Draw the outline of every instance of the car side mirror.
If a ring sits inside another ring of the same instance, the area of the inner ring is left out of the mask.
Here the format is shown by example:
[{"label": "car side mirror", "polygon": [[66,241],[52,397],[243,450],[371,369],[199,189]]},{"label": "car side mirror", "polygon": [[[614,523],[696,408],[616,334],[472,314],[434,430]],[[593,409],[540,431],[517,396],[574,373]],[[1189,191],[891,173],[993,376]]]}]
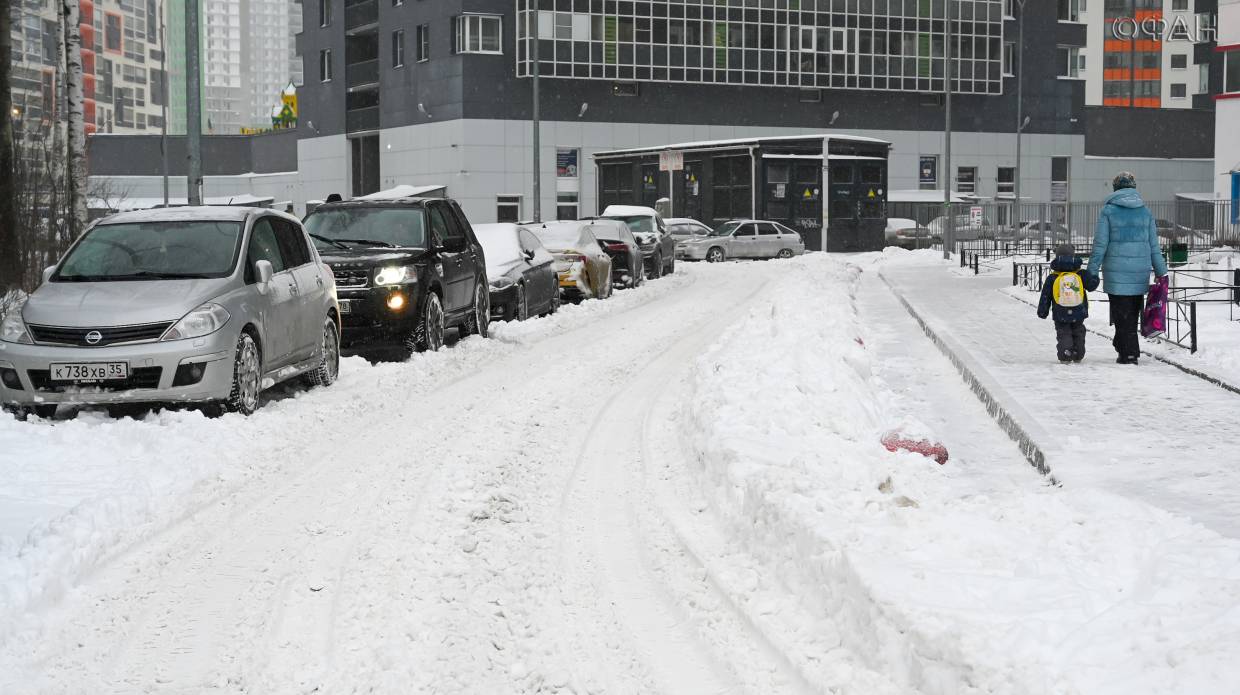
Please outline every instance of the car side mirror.
[{"label": "car side mirror", "polygon": [[270,282],[274,274],[274,270],[272,264],[266,260],[260,260],[255,263],[255,268],[257,279],[257,284],[262,288],[266,288]]},{"label": "car side mirror", "polygon": [[43,270],[42,275],[42,283],[48,283],[56,270],[56,266],[55,265],[47,267]]}]

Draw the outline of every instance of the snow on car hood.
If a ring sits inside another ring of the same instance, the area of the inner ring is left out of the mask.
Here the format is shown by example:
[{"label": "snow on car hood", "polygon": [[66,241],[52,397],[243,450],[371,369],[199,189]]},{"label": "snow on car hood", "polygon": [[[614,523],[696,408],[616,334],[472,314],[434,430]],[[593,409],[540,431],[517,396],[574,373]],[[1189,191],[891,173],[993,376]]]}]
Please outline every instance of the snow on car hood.
[{"label": "snow on car hood", "polygon": [[222,294],[230,284],[230,278],[94,282],[48,282],[41,286],[30,296],[23,309],[23,318],[27,323],[71,327],[87,327],[152,323],[178,320],[194,308]]}]

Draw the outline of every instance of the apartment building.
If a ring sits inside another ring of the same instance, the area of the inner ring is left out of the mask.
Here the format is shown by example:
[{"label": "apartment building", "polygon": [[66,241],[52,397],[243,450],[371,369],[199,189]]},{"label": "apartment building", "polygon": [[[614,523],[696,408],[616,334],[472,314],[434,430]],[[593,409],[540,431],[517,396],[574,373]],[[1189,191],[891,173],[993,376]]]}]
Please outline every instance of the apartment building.
[{"label": "apartment building", "polygon": [[1210,73],[1211,60],[1207,49],[1214,44],[1217,0],[1097,0],[1088,3],[1084,0],[1058,0],[1060,20],[1084,23],[1088,33],[1087,47],[1068,59],[1067,73],[1086,81],[1086,104],[1116,107],[1184,109],[1213,107],[1208,97],[1211,88]]},{"label": "apartment building", "polygon": [[1232,224],[1240,224],[1240,128],[1236,128],[1240,121],[1240,0],[1219,0],[1218,6],[1219,32],[1216,52],[1219,56],[1220,71],[1222,78],[1220,92],[1216,97],[1215,162],[1217,175],[1215,191],[1219,197],[1232,200]]}]

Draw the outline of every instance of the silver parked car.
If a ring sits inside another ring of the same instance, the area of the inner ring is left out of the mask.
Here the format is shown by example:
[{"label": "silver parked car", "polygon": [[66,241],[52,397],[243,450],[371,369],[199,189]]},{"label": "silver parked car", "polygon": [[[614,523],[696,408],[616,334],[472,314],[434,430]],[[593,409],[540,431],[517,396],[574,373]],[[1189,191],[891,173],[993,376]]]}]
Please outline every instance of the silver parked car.
[{"label": "silver parked car", "polygon": [[22,417],[31,412],[49,417],[59,404],[183,403],[207,406],[209,410],[253,413],[262,389],[302,374],[314,384],[328,385],[337,378],[339,363],[339,314],[334,278],[295,217],[267,209],[228,207],[187,207],[124,213],[105,218],[87,229],[56,266],[46,269],[43,283],[18,310],[10,312],[0,325],[0,404]]},{"label": "silver parked car", "polygon": [[805,253],[803,240],[797,232],[777,222],[758,220],[735,220],[722,224],[707,236],[690,238],[678,244],[677,256],[687,260],[706,260],[712,262],[719,262],[732,258],[787,258]]}]

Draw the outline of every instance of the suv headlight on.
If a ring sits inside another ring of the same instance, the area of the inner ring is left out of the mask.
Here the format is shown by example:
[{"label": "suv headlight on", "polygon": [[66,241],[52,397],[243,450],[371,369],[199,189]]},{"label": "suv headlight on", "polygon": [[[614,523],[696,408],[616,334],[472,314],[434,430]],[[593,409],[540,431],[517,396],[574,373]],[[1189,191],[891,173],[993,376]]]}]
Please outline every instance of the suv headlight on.
[{"label": "suv headlight on", "polygon": [[403,266],[389,266],[380,268],[376,273],[374,281],[376,286],[384,286],[403,285],[416,283],[417,279],[417,275],[416,266],[410,265]]},{"label": "suv headlight on", "polygon": [[15,308],[8,313],[0,324],[0,341],[25,344],[32,344],[33,342],[23,320],[19,309]]},{"label": "suv headlight on", "polygon": [[212,303],[205,303],[191,311],[170,328],[161,340],[165,341],[185,339],[202,337],[213,333],[223,327],[231,316],[222,306]]}]

